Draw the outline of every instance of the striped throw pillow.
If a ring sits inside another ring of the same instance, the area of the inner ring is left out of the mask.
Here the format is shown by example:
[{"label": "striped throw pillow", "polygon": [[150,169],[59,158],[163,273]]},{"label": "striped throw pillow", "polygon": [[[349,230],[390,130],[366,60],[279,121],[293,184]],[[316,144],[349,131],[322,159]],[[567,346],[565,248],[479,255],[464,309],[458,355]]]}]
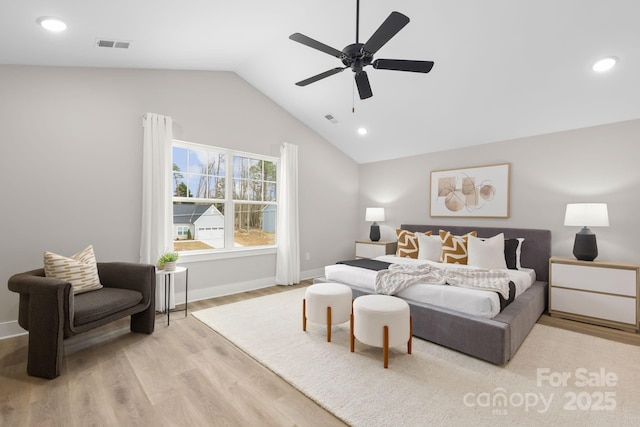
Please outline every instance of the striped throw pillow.
[{"label": "striped throw pillow", "polygon": [[444,263],[461,264],[466,265],[468,259],[467,244],[468,236],[477,236],[477,231],[472,231],[462,236],[457,236],[453,235],[448,231],[440,230],[439,234],[442,241],[442,254],[440,262]]},{"label": "striped throw pillow", "polygon": [[88,247],[70,257],[70,258],[47,251],[44,254],[44,268],[46,277],[67,281],[72,284],[74,294],[100,289],[103,287],[99,280],[97,266],[94,252],[92,245]]}]

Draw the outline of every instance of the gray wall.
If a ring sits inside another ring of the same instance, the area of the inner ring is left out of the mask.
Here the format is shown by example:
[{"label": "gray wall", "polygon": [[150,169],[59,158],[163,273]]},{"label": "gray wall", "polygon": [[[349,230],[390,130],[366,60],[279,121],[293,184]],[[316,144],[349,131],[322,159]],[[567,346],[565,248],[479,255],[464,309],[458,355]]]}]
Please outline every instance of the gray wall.
[{"label": "gray wall", "polygon": [[[8,66],[0,66],[0,123],[3,152],[0,161],[2,212],[0,218],[0,282],[5,283],[11,274],[40,266],[45,249],[68,255],[92,243],[100,260],[137,261],[139,249],[142,137],[142,116],[146,111],[173,116],[175,138],[278,157],[278,144],[284,141],[298,144],[300,159],[300,221],[302,270],[308,275],[322,273],[322,266],[353,255],[354,239],[367,237],[369,224],[363,220],[366,206],[385,206],[388,220],[381,224],[383,239],[395,239],[394,228],[401,223],[476,224],[550,229],[553,233],[553,254],[570,256],[575,228],[562,226],[566,202],[608,202],[611,227],[594,229],[598,236],[600,258],[640,263],[640,236],[635,211],[640,209],[639,183],[640,120],[632,121],[381,162],[358,165],[233,73]],[[429,217],[429,171],[501,163],[511,163],[511,214],[509,219],[446,219]],[[275,272],[275,255],[190,263],[190,296],[226,293],[234,289],[272,283]],[[16,320],[18,296],[0,286],[0,325]]]},{"label": "gray wall", "polygon": [[[566,204],[578,202],[603,202],[608,204],[610,227],[592,228],[597,236],[600,260],[614,260],[640,263],[640,223],[636,212],[640,211],[640,166],[640,119],[612,124],[477,146],[388,161],[360,165],[360,199],[358,211],[361,238],[367,237],[369,224],[364,222],[366,206],[381,206],[386,208],[386,221],[380,224],[382,239],[395,239],[395,228],[402,223],[414,223],[520,227],[548,229],[552,231],[552,255],[572,257],[573,237],[580,227],[565,227],[563,223]],[[494,164],[511,163],[510,198],[510,217],[506,219],[458,218],[430,218],[429,199],[430,171],[442,170]]]},{"label": "gray wall", "polygon": [[[279,144],[285,141],[299,145],[299,164],[301,269],[309,274],[322,270],[323,265],[351,256],[359,222],[357,218],[358,165],[233,73],[11,66],[0,66],[0,125],[3,151],[0,157],[0,198],[2,202],[0,260],[0,336],[3,323],[17,319],[18,295],[7,290],[6,283],[11,274],[42,266],[44,250],[70,255],[92,243],[99,261],[138,261],[141,205],[142,117],[147,111],[172,116],[174,123],[174,138],[279,157]],[[273,283],[275,274],[275,254],[189,264],[190,296],[208,295]],[[310,253],[310,261],[305,260],[305,253]]]}]

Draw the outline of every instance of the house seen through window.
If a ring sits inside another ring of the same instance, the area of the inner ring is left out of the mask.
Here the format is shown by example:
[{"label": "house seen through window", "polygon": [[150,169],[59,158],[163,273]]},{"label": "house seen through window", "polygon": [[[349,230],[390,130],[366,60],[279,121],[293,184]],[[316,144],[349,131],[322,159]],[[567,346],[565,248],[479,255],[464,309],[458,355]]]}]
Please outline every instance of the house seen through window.
[{"label": "house seen through window", "polygon": [[181,252],[192,251],[200,251],[237,250],[248,247],[272,246],[276,244],[276,227],[277,205],[276,195],[277,181],[277,158],[238,152],[231,150],[174,140],[172,149],[173,227],[174,250]]}]

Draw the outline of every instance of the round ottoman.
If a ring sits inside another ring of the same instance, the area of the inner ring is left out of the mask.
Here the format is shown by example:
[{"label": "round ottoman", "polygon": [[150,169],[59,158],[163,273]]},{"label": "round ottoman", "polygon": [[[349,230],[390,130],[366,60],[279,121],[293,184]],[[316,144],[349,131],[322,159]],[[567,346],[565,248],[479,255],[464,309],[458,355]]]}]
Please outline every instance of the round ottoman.
[{"label": "round ottoman", "polygon": [[352,312],[352,291],[350,287],[346,285],[337,283],[319,283],[307,287],[303,301],[303,331],[306,331],[306,324],[307,320],[313,322],[327,325],[327,341],[331,342],[331,325],[336,324],[343,323],[350,320],[350,316]]},{"label": "round ottoman", "polygon": [[412,325],[409,306],[406,301],[396,297],[385,295],[366,295],[356,298],[353,304],[353,313],[351,317],[351,352],[355,351],[355,339],[367,345],[383,348],[384,369],[388,367],[388,348],[407,344],[408,354],[411,354],[412,332]]}]

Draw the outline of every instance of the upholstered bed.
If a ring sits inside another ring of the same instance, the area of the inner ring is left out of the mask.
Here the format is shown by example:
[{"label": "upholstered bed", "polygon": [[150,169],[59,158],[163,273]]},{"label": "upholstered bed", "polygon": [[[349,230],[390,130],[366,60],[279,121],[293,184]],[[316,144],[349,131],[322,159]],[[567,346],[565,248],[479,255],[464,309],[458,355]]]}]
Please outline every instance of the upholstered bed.
[{"label": "upholstered bed", "polygon": [[[462,235],[475,230],[478,237],[487,238],[503,233],[505,239],[523,239],[520,255],[521,266],[535,270],[535,281],[513,301],[492,318],[485,318],[438,306],[405,298],[410,305],[413,322],[413,334],[418,337],[498,365],[506,364],[514,355],[540,316],[546,310],[548,271],[548,263],[551,251],[551,233],[547,230],[464,226],[417,225],[401,225],[401,229],[421,233],[431,231],[434,235],[438,235],[439,230],[446,230],[456,235]],[[348,283],[352,287],[354,298],[371,292],[371,290]],[[333,281],[324,277],[315,279],[315,282]]]}]

